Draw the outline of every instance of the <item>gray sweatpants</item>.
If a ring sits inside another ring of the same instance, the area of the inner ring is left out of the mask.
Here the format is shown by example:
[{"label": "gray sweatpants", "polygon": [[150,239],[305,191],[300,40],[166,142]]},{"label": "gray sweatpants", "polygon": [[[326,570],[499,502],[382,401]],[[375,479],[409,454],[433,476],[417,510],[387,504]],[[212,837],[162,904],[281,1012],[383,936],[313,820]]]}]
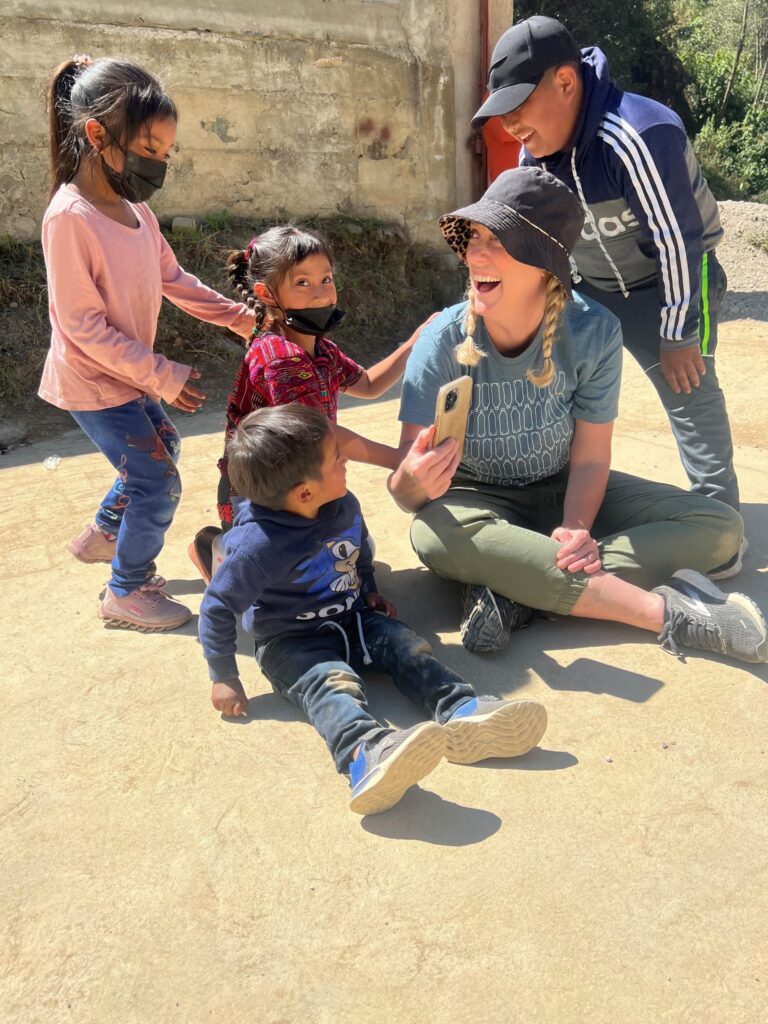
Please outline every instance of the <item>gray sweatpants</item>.
[{"label": "gray sweatpants", "polygon": [[[411,542],[421,562],[440,576],[466,583],[481,584],[510,599],[537,609],[568,615],[590,579],[584,572],[572,573],[558,569],[554,561],[560,544],[548,536],[561,523],[568,473],[564,471],[544,480],[518,488],[476,483],[456,476],[447,494],[426,504],[414,517],[411,527]],[[658,585],[679,569],[687,568],[706,572],[726,564],[738,552],[743,536],[743,523],[739,513],[718,500],[670,486],[611,471],[605,497],[590,533],[598,540],[604,569],[646,590]]]},{"label": "gray sweatpants", "polygon": [[667,413],[684,468],[694,491],[716,498],[739,509],[739,490],[733,463],[733,445],[724,396],[719,384],[715,366],[715,356],[719,308],[727,286],[726,276],[714,253],[705,253],[702,269],[702,295],[699,326],[700,348],[708,370],[699,387],[693,388],[690,395],[674,393],[664,379],[659,362],[659,297],[656,285],[632,290],[626,300],[621,293],[599,291],[582,280],[576,289],[611,310],[621,321],[625,348],[633,355],[654,386]]}]

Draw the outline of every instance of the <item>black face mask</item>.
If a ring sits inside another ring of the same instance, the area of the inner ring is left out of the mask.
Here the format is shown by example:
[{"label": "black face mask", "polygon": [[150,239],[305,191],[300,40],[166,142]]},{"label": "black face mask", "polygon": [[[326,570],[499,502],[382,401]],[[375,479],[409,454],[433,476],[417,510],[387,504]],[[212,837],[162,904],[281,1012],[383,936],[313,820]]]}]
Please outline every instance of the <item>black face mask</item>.
[{"label": "black face mask", "polygon": [[299,333],[314,336],[319,336],[329,333],[339,325],[347,314],[333,305],[323,307],[311,307],[303,309],[287,309],[283,310],[286,325]]},{"label": "black face mask", "polygon": [[107,181],[113,190],[120,196],[133,203],[145,202],[163,185],[167,170],[166,161],[144,157],[125,149],[115,142],[124,154],[125,160],[122,172],[118,172],[108,165],[101,154],[102,168]]}]

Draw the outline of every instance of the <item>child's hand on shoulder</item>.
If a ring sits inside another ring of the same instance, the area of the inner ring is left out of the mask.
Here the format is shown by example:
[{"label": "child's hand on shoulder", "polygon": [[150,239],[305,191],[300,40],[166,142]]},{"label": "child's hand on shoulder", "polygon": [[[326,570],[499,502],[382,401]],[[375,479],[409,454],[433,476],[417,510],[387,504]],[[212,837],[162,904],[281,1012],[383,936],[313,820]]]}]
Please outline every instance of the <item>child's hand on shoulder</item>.
[{"label": "child's hand on shoulder", "polygon": [[440,315],[441,311],[436,311],[428,317],[428,319],[418,326],[411,336],[403,345],[411,348],[414,346],[424,328],[433,321]]},{"label": "child's hand on shoulder", "polygon": [[382,613],[391,618],[396,618],[397,614],[397,610],[395,606],[381,595],[374,592],[363,595],[365,603],[368,608]]},{"label": "child's hand on shoulder", "polygon": [[247,715],[247,707],[248,699],[238,678],[230,680],[215,682],[212,687],[211,700],[215,709],[228,716],[237,717]]}]

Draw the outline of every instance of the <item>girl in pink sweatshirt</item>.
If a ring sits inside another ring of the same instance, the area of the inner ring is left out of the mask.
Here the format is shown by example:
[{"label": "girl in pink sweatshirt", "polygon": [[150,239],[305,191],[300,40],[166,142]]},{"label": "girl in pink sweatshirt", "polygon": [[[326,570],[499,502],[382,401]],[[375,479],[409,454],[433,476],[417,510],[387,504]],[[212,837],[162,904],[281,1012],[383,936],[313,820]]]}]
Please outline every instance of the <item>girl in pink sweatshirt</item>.
[{"label": "girl in pink sweatshirt", "polygon": [[254,314],[245,305],[228,300],[182,270],[145,201],[162,185],[176,136],[177,110],[154,76],[126,60],[75,58],[55,71],[50,91],[52,194],[43,222],[43,246],[47,269],[52,338],[38,394],[47,401],[68,411],[118,473],[91,523],[66,546],[83,562],[111,562],[112,573],[98,614],[110,624],[147,631],[174,629],[189,619],[191,611],[165,593],[163,579],[155,575],[155,563],[180,497],[179,436],[159,400],[188,413],[198,409],[206,397],[196,384],[200,373],[153,352],[158,315],[163,296],[196,318],[224,326],[247,339],[254,329]]}]

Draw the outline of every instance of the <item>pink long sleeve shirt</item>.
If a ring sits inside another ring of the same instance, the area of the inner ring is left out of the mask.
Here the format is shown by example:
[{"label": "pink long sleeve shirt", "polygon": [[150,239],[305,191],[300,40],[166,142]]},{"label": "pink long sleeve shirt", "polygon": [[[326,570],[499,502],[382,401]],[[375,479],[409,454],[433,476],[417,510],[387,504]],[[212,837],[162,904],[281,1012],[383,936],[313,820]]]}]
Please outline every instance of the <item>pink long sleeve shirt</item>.
[{"label": "pink long sleeve shirt", "polygon": [[158,317],[163,296],[197,319],[227,327],[246,339],[253,332],[254,316],[247,306],[230,301],[181,269],[170,247],[162,235],[156,217],[144,203],[132,206],[139,224],[133,229],[113,221],[84,199],[72,184],[60,187],[44,215],[42,238],[48,277],[49,303],[52,336],[39,390],[40,397],[63,410],[90,411],[119,406],[144,394],[170,402],[176,399],[189,376],[190,368],[153,352]]}]

